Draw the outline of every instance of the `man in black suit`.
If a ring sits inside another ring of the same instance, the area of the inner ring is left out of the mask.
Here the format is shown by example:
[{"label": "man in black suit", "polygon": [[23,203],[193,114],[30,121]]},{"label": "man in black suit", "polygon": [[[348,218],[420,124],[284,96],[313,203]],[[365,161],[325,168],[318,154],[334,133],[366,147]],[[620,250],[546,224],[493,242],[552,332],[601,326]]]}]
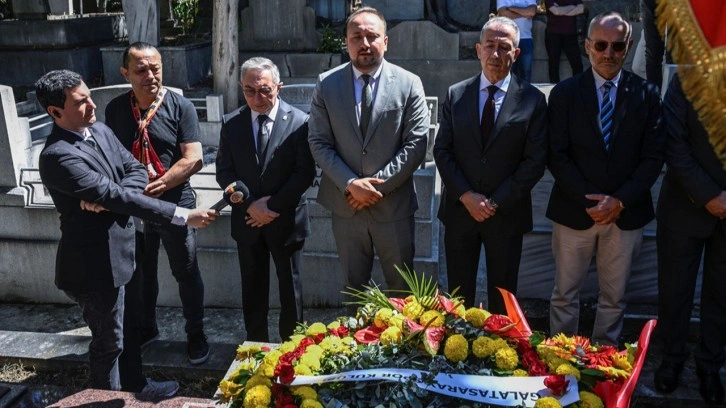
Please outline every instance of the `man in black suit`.
[{"label": "man in black suit", "polygon": [[[217,217],[214,210],[191,210],[178,207],[173,204],[144,196],[143,191],[148,181],[146,170],[120,143],[109,128],[95,119],[95,106],[90,96],[90,91],[77,73],[64,70],[49,72],[38,80],[35,85],[38,100],[54,121],[54,127],[40,155],[39,166],[40,176],[60,214],[61,234],[56,260],[56,285],[79,304],[92,333],[89,349],[90,377],[93,388],[120,390],[118,358],[122,351],[122,338],[124,306],[124,286],[131,278],[134,268],[134,227],[129,215],[166,223],[203,227]],[[179,387],[175,382],[160,383],[149,380],[138,391],[149,396],[172,396]]]},{"label": "man in black suit", "polygon": [[523,235],[532,229],[532,208],[530,192],[544,172],[546,156],[546,104],[544,94],[509,71],[518,54],[519,29],[513,21],[505,17],[497,17],[488,21],[482,28],[480,42],[476,44],[477,54],[481,62],[482,72],[471,78],[451,86],[444,104],[441,126],[434,145],[435,160],[445,188],[438,215],[446,227],[445,240],[449,290],[458,289],[468,307],[475,304],[476,279],[480,250],[483,243],[486,253],[489,310],[495,313],[506,313],[504,303],[495,288],[500,287],[516,293]]},{"label": "man in black suit", "polygon": [[243,311],[248,340],[265,342],[269,341],[268,326],[270,255],[274,261],[279,284],[280,308],[279,334],[283,340],[292,334],[297,322],[302,322],[302,293],[300,274],[304,241],[309,233],[308,218],[305,193],[315,175],[315,168],[307,141],[308,127],[306,114],[282,101],[278,95],[281,85],[279,71],[273,62],[266,58],[256,57],[248,60],[241,66],[241,85],[247,105],[224,117],[216,163],[218,184],[223,188],[232,183],[241,182],[249,193],[242,202],[232,206],[231,233],[237,244],[241,271]]},{"label": "man in black suit", "polygon": [[663,162],[665,136],[662,124],[662,110],[658,87],[621,68],[632,43],[630,24],[617,13],[607,12],[597,16],[590,22],[586,47],[592,68],[555,86],[549,97],[549,168],[555,180],[546,215],[553,221],[552,244],[556,267],[555,284],[551,298],[550,319],[551,334],[563,333],[570,335],[578,334],[579,312],[579,291],[587,273],[593,254],[596,254],[598,279],[600,292],[592,339],[599,344],[617,345],[622,327],[626,287],[630,274],[631,264],[641,245],[643,228],[654,216],[650,189],[660,173]]},{"label": "man in black suit", "polygon": [[707,403],[721,403],[724,398],[724,389],[718,373],[725,360],[724,347],[726,343],[726,273],[726,171],[709,140],[709,136],[691,103],[685,97],[678,76],[672,80],[664,100],[667,135],[667,172],[662,185],[657,208],[657,239],[659,274],[658,280],[659,298],[659,317],[655,335],[663,348],[663,360],[655,375],[655,386],[658,391],[668,393],[674,390],[688,354],[686,346],[699,266],[703,253],[703,279],[701,287],[700,338],[695,354],[697,373],[701,381],[700,392]]}]

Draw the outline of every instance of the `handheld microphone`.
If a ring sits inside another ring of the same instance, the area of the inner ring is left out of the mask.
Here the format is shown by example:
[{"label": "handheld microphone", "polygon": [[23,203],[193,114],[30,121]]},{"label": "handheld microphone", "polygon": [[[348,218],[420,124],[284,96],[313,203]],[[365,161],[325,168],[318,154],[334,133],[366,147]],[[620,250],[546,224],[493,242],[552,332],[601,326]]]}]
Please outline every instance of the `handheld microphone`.
[{"label": "handheld microphone", "polygon": [[209,208],[218,212],[219,212],[229,205],[235,205],[243,203],[245,199],[249,196],[249,191],[245,185],[240,181],[236,181],[229,184],[225,189],[223,193],[223,198]]}]

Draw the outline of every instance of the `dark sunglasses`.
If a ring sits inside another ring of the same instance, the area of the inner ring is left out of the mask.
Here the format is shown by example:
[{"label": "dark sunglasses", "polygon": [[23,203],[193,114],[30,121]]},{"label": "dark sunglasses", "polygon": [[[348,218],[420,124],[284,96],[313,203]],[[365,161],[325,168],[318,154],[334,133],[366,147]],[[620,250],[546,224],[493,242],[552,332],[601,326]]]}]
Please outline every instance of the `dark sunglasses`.
[{"label": "dark sunglasses", "polygon": [[620,52],[624,51],[627,45],[627,41],[617,41],[613,42],[601,41],[596,41],[590,40],[593,45],[593,48],[598,52],[605,52],[610,44],[615,52]]}]

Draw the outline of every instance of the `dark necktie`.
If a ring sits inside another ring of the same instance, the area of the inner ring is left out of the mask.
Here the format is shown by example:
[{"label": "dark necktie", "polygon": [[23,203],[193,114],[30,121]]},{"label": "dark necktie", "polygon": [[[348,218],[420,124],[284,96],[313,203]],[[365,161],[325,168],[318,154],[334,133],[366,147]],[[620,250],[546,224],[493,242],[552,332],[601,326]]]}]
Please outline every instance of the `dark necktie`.
[{"label": "dark necktie", "polygon": [[90,132],[90,131],[86,129],[84,133],[84,142],[91,146],[95,151],[100,153],[101,151],[96,140]]},{"label": "dark necktie", "polygon": [[494,85],[487,86],[488,93],[488,97],[483,107],[480,127],[481,131],[482,145],[485,148],[488,142],[492,130],[494,126],[495,116],[495,107],[494,96],[499,88]]},{"label": "dark necktie", "polygon": [[601,126],[604,144],[606,150],[609,150],[612,131],[612,119],[614,108],[610,94],[610,90],[614,85],[612,81],[607,81],[602,85],[603,93],[600,114]]},{"label": "dark necktie", "polygon": [[361,78],[364,82],[361,97],[361,104],[360,127],[363,136],[365,137],[370,119],[371,115],[372,103],[372,91],[370,83],[371,76],[367,74],[362,74]]},{"label": "dark necktie", "polygon": [[257,141],[257,152],[258,162],[261,167],[264,163],[265,157],[265,150],[269,139],[269,135],[266,127],[264,124],[268,116],[263,114],[257,117],[258,124]]}]

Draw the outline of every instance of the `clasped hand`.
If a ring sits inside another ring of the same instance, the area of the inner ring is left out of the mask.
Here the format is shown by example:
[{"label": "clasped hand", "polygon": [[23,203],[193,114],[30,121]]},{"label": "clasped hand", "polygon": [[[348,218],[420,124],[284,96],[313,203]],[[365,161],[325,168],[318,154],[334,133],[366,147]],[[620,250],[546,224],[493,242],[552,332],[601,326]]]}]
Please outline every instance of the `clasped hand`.
[{"label": "clasped hand", "polygon": [[596,205],[585,210],[597,225],[606,225],[616,221],[619,217],[623,209],[621,202],[618,198],[603,194],[588,194],[584,196],[590,200],[597,201]]},{"label": "clasped hand", "polygon": [[246,220],[247,225],[254,227],[261,227],[268,224],[276,219],[280,214],[271,210],[266,206],[271,196],[266,196],[252,202],[248,208]]},{"label": "clasped hand", "polygon": [[482,222],[496,214],[496,209],[487,197],[473,191],[468,191],[461,196],[460,200],[474,220],[478,222]]},{"label": "clasped hand", "polygon": [[374,187],[374,185],[379,185],[384,183],[384,180],[376,178],[372,178],[362,178],[353,180],[347,187],[349,194],[347,196],[348,205],[352,207],[354,210],[358,211],[375,204],[383,198],[383,194]]}]

